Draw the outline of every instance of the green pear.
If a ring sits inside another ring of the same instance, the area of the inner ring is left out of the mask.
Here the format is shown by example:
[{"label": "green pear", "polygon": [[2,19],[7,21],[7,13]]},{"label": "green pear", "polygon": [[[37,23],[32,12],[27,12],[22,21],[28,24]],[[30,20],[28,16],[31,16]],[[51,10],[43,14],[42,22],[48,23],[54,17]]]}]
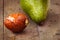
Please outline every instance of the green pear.
[{"label": "green pear", "polygon": [[45,20],[47,15],[48,7],[49,0],[20,0],[20,5],[24,12],[29,15],[29,16],[34,22],[39,23],[44,20]]}]

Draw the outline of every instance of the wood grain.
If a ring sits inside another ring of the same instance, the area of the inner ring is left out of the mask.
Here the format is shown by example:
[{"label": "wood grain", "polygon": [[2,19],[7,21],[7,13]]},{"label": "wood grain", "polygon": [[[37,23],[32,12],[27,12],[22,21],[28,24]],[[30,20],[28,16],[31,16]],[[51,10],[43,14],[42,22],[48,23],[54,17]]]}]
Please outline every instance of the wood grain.
[{"label": "wood grain", "polygon": [[0,0],[0,40],[3,40],[3,0]]}]

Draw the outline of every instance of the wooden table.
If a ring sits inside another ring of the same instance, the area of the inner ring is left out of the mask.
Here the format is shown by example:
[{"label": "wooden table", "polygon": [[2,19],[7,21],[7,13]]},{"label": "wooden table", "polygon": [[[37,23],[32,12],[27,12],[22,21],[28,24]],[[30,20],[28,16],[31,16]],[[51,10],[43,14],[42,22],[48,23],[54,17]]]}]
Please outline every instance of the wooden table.
[{"label": "wooden table", "polygon": [[19,33],[17,34],[13,33],[4,26],[3,22],[5,18],[6,17],[11,13],[23,12],[21,9],[20,5],[19,4],[19,0],[4,0],[4,16],[3,13],[3,0],[0,0],[0,40],[60,40],[60,0],[50,0],[50,7],[48,12],[48,16],[46,20],[45,19],[45,23],[44,21],[42,25],[40,25],[40,26],[33,22],[34,21],[29,20],[29,24],[28,25],[24,31],[25,32]]}]

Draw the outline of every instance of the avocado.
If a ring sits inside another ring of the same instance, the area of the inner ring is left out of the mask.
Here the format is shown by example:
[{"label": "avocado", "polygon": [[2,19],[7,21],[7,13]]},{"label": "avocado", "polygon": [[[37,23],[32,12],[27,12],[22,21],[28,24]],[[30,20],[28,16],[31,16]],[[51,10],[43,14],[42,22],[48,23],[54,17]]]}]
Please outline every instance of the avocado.
[{"label": "avocado", "polygon": [[28,15],[34,22],[39,23],[44,20],[46,19],[48,8],[48,0],[20,0],[20,5],[23,10],[27,15],[28,13]]}]

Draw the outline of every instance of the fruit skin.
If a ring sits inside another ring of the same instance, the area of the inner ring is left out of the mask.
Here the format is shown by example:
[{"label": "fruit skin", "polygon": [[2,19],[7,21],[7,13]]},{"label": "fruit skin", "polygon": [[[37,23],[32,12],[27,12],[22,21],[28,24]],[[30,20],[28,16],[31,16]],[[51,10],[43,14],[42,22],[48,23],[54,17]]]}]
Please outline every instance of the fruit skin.
[{"label": "fruit skin", "polygon": [[14,13],[16,14],[12,13],[14,14],[10,14],[4,21],[5,26],[10,30],[13,32],[17,32],[15,33],[19,32],[22,32],[25,28],[27,26],[28,20],[27,16],[23,14],[19,13]]},{"label": "fruit skin", "polygon": [[48,4],[49,0],[20,0],[20,5],[24,12],[26,12],[34,22],[39,23],[42,21],[46,19],[48,8]]}]

